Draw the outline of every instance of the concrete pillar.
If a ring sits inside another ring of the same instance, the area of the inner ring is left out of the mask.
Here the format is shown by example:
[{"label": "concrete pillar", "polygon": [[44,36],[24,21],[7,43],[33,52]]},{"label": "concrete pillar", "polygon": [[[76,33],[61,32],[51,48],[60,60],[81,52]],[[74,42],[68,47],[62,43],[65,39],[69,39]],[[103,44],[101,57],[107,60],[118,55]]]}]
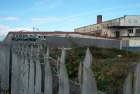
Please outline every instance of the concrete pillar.
[{"label": "concrete pillar", "polygon": [[30,67],[29,71],[30,69],[29,76],[29,89],[28,94],[34,94],[34,75],[35,77],[34,72],[34,68],[33,55],[33,46],[31,46],[30,50],[29,63]]},{"label": "concrete pillar", "polygon": [[[36,54],[35,58],[36,56],[35,65],[36,66],[35,70],[36,68],[35,73],[36,71],[35,75],[36,73],[35,80],[35,94],[41,94],[41,88],[42,84],[41,86],[42,78],[42,76],[41,67],[39,55],[40,51],[38,46]],[[49,92],[48,94],[50,94]]]},{"label": "concrete pillar", "polygon": [[49,60],[49,56],[50,52],[49,54],[49,48],[47,48],[47,51],[45,61],[45,81],[44,90],[44,94],[52,94],[52,73],[50,64]]},{"label": "concrete pillar", "polygon": [[58,94],[69,94],[70,93],[69,88],[69,82],[67,70],[65,64],[65,56],[66,54],[64,48],[62,50],[60,62],[59,76],[59,90]]},{"label": "concrete pillar", "polygon": [[93,73],[92,72],[92,56],[89,50],[90,49],[87,49],[85,58],[83,62],[83,80],[81,94],[97,94],[97,90],[96,81]]}]

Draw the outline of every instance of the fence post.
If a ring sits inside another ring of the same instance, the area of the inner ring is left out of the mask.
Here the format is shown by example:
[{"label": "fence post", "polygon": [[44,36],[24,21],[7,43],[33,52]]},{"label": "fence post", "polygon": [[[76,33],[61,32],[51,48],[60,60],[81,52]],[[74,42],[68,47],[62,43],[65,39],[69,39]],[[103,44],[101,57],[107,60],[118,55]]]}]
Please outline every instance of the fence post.
[{"label": "fence post", "polygon": [[[0,64],[2,64],[2,49],[1,51],[2,47],[2,44],[0,44]],[[3,66],[0,66],[0,94],[1,94],[1,67]]]},{"label": "fence post", "polygon": [[28,86],[29,82],[28,84],[29,80],[28,77],[29,79],[29,68],[28,55],[28,46],[25,47],[24,58],[24,62],[25,60],[24,65],[24,94],[28,94]]},{"label": "fence post", "polygon": [[126,79],[125,80],[124,86],[123,89],[123,94],[132,94],[132,73],[130,71]]},{"label": "fence post", "polygon": [[1,73],[0,75],[0,94],[1,94]]},{"label": "fence post", "polygon": [[13,45],[12,48],[12,54],[11,52],[12,56],[11,54],[12,58],[11,56],[12,60],[12,64],[11,69],[12,67],[11,74],[11,88],[10,93],[13,94],[15,93],[14,88],[15,84],[14,80],[15,82],[15,68],[14,68],[16,61],[15,49],[15,45]]},{"label": "fence post", "polygon": [[90,49],[87,49],[85,58],[83,64],[83,82],[82,87],[81,94],[97,94],[97,90],[96,81],[94,76],[92,72],[92,56],[89,50]]},{"label": "fence post", "polygon": [[135,76],[134,81],[134,94],[140,94],[140,63],[137,63],[137,64],[136,68],[134,72],[135,72],[135,75],[134,78]]},{"label": "fence post", "polygon": [[29,59],[30,63],[29,61],[30,65],[30,69],[28,70],[30,70],[29,77],[29,90],[28,94],[34,94],[34,77],[35,79],[34,74],[34,68],[33,55],[33,46],[31,46],[30,51],[31,49],[29,58],[31,59]]},{"label": "fence post", "polygon": [[83,76],[82,78],[83,70],[82,71],[83,66],[81,62],[79,65],[78,76],[78,78],[80,86],[80,89],[82,89],[82,86],[83,82],[82,84]]},{"label": "fence post", "polygon": [[24,94],[24,89],[25,83],[24,82],[25,78],[24,71],[25,66],[23,65],[25,65],[25,61],[24,56],[25,48],[22,44],[21,49],[21,53],[20,51],[21,56],[20,60],[21,58],[21,63],[20,61],[21,65],[20,63],[21,68],[20,66],[21,70],[21,74],[20,72],[21,76],[20,74],[21,78],[20,76],[21,80],[21,93]]},{"label": "fence post", "polygon": [[12,46],[10,44],[9,48],[10,46],[9,55],[9,94],[11,94],[11,86],[12,74]]},{"label": "fence post", "polygon": [[36,69],[35,72],[36,76],[35,77],[35,94],[41,94],[41,83],[42,77],[41,68],[39,56],[39,51],[40,53],[39,47],[37,47],[37,52],[35,58],[36,56],[35,65]]},{"label": "fence post", "polygon": [[69,94],[70,93],[69,90],[69,82],[67,70],[65,64],[65,58],[66,54],[64,48],[62,50],[60,63],[59,76],[59,90],[58,94]]},{"label": "fence post", "polygon": [[49,47],[47,47],[47,52],[45,58],[45,83],[44,90],[44,94],[52,94],[52,73],[50,64],[49,59]]},{"label": "fence post", "polygon": [[18,86],[17,89],[18,93],[21,93],[22,94],[22,77],[21,79],[22,73],[22,59],[21,52],[22,54],[22,49],[21,45],[19,45],[18,56],[18,75],[17,82]]}]

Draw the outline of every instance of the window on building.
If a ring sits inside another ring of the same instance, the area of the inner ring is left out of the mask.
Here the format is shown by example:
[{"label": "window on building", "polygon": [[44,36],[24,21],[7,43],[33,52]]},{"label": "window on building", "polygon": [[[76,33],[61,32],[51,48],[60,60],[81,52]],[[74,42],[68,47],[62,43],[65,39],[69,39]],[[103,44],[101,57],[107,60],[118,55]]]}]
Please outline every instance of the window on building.
[{"label": "window on building", "polygon": [[136,29],[136,33],[140,33],[140,29]]},{"label": "window on building", "polygon": [[34,38],[34,35],[30,35],[30,38]]},{"label": "window on building", "polygon": [[22,35],[19,35],[19,37],[22,37]]},{"label": "window on building", "polygon": [[133,33],[133,29],[128,29],[128,33]]},{"label": "window on building", "polygon": [[25,35],[22,36],[25,37]]},{"label": "window on building", "polygon": [[120,36],[120,32],[118,31],[116,31],[116,38],[119,38]]},{"label": "window on building", "polygon": [[134,20],[134,23],[137,23],[137,20]]},{"label": "window on building", "polygon": [[129,19],[128,22],[131,23],[131,19]]}]

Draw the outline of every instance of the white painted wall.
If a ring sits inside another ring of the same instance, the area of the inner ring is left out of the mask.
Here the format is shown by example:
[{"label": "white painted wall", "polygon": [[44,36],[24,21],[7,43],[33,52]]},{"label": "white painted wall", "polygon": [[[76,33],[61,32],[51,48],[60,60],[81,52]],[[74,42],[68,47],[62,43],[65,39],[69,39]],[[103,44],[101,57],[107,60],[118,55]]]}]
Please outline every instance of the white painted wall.
[{"label": "white painted wall", "polygon": [[121,19],[120,17],[120,26],[125,26],[125,20],[123,16]]},{"label": "white painted wall", "polygon": [[129,40],[129,46],[137,46],[135,47],[140,46],[140,39],[136,39],[132,40]]},{"label": "white painted wall", "polygon": [[118,30],[120,31],[120,36],[127,36],[128,34],[127,29],[122,29]]},{"label": "white painted wall", "polygon": [[126,46],[126,42],[127,42],[127,46],[134,47],[140,47],[140,37],[136,37],[132,38],[128,38],[122,39],[122,46],[125,47]]},{"label": "white painted wall", "polygon": [[120,19],[120,26],[140,26],[140,16],[124,16],[124,17]]}]

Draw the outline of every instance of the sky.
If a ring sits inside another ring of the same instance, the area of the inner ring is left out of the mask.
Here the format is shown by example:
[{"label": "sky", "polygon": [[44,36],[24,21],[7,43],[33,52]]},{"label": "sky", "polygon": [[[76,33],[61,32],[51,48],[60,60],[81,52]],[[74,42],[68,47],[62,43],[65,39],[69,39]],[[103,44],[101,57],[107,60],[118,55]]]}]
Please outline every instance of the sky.
[{"label": "sky", "polygon": [[17,31],[22,30],[33,31],[33,27],[39,29],[39,31],[74,31],[74,29],[80,27],[93,24],[96,24],[97,15],[102,15],[103,21],[111,20],[112,19],[122,17],[125,15],[140,15],[140,0],[0,0],[0,39],[4,38],[9,31]]}]

